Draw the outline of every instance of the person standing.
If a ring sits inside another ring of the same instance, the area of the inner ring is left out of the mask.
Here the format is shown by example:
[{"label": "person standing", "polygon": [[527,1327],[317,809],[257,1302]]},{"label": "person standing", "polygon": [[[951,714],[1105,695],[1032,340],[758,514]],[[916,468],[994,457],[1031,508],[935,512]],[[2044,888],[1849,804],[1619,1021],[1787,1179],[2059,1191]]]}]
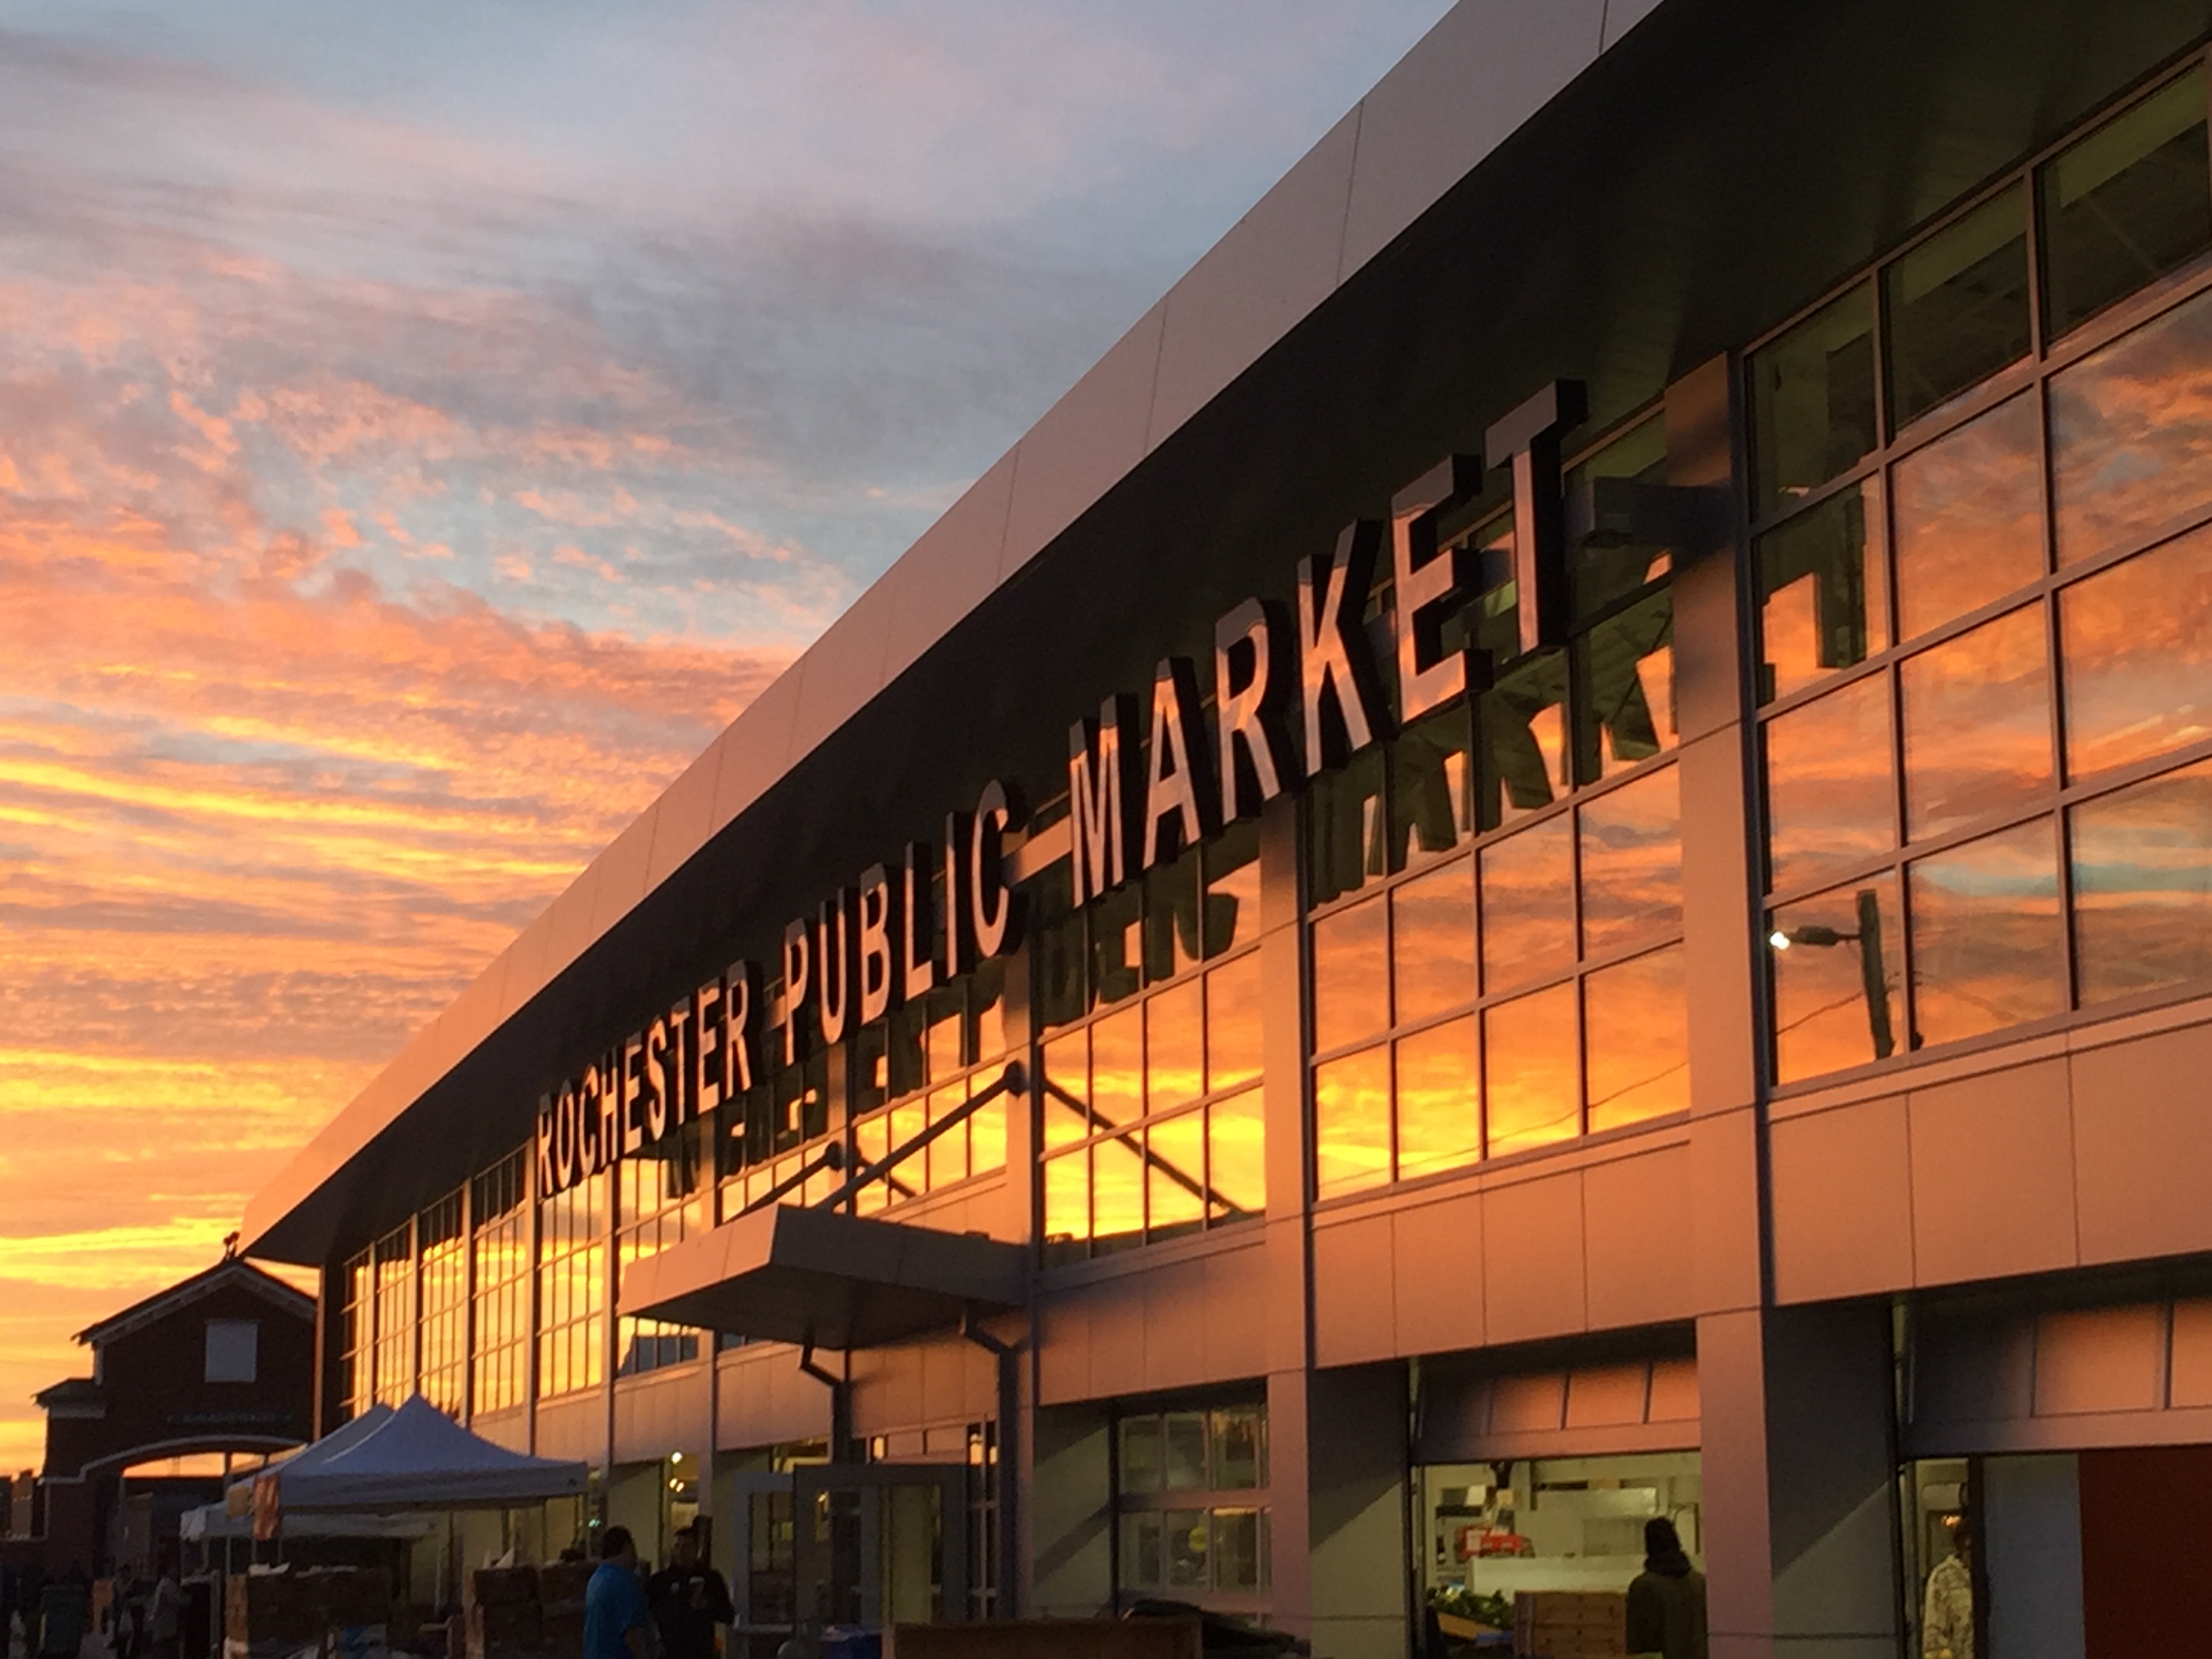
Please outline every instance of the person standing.
[{"label": "person standing", "polygon": [[159,1565],[157,1579],[147,1603],[145,1616],[150,1659],[179,1659],[182,1615],[185,1600],[173,1554],[165,1552]]},{"label": "person standing", "polygon": [[715,1659],[715,1625],[734,1624],[735,1612],[724,1577],[700,1559],[696,1527],[686,1526],[674,1535],[670,1565],[648,1580],[648,1601],[666,1659]]},{"label": "person standing", "polygon": [[607,1527],[600,1540],[601,1563],[587,1582],[582,1659],[654,1659],[651,1634],[652,1624],[645,1589],[638,1577],[638,1556],[629,1529],[618,1525]]},{"label": "person standing", "polygon": [[1671,1521],[1656,1516],[1645,1522],[1644,1534],[1647,1553],[1644,1569],[1632,1582],[1627,1592],[1626,1650],[1632,1655],[1660,1655],[1664,1659],[1708,1659],[1706,1583],[1690,1561]]},{"label": "person standing", "polygon": [[1922,1633],[1923,1659],[1974,1659],[1974,1644],[1972,1575],[1972,1536],[1968,1522],[1963,1516],[1952,1526],[1953,1553],[1934,1568],[1926,1584]]}]

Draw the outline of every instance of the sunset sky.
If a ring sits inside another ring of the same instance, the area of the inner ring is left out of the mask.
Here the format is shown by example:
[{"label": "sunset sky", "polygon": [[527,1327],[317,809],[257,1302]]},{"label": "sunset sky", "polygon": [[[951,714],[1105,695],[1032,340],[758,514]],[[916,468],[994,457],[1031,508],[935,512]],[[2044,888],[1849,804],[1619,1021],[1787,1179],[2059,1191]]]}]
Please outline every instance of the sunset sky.
[{"label": "sunset sky", "polygon": [[318,4],[210,0],[161,7],[0,1],[0,1465],[40,1461],[34,1390],[86,1366],[71,1332],[214,1259],[250,1190],[336,1110],[1443,11],[1444,0],[1168,0],[1048,5],[942,0]]}]

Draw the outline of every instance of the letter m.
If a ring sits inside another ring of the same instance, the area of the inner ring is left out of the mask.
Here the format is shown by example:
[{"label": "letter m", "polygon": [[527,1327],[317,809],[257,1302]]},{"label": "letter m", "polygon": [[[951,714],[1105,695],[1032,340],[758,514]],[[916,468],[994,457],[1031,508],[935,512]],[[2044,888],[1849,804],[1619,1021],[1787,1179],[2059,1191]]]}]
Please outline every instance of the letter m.
[{"label": "letter m", "polygon": [[1122,884],[1127,875],[1127,850],[1135,833],[1133,821],[1139,805],[1137,708],[1134,697],[1119,694],[1104,700],[1097,720],[1086,718],[1069,728],[1069,799],[1073,902],[1079,907]]}]

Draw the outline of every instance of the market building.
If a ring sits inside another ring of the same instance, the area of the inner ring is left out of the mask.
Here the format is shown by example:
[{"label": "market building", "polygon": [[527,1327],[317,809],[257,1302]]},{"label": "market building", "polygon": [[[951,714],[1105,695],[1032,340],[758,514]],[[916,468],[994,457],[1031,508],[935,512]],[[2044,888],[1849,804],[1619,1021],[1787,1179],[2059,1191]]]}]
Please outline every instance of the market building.
[{"label": "market building", "polygon": [[1955,1615],[1996,1659],[2197,1650],[2212,1431],[2212,215],[2203,2],[1464,0],[252,1204],[246,1249],[321,1269],[320,1426],[418,1389],[489,1437],[599,1471],[578,1523],[710,1518],[756,1653],[794,1622],[1095,1613],[1155,1596],[1263,1616],[1342,1659],[1411,1651],[1427,1603],[1627,1583],[1661,1516],[1707,1574],[1716,1654],[1893,1656]]}]

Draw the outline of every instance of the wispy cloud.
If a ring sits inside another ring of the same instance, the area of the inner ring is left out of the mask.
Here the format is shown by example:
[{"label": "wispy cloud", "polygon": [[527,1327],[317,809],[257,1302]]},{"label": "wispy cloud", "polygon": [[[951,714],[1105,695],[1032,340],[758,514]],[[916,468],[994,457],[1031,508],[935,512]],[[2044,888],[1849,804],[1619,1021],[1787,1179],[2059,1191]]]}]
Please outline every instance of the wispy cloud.
[{"label": "wispy cloud", "polygon": [[31,1392],[72,1370],[70,1332],[210,1260],[249,1192],[436,1011],[1443,9],[1443,0],[1389,0],[1352,15],[1316,0],[1038,7],[997,0],[485,4],[301,8],[276,0],[113,8],[17,0],[0,30],[0,1468],[38,1461]]}]

